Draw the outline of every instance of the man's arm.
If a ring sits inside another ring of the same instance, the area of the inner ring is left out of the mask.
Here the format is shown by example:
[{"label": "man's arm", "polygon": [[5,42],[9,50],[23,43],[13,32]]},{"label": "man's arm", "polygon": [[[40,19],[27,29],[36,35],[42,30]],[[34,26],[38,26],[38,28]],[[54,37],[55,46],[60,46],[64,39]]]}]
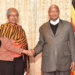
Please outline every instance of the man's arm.
[{"label": "man's arm", "polygon": [[75,70],[75,44],[74,35],[74,31],[72,25],[70,25],[69,34],[69,40],[71,53],[71,60],[72,58],[71,67],[70,65],[71,70]]},{"label": "man's arm", "polygon": [[73,62],[75,62],[75,44],[74,35],[74,31],[72,25],[70,25],[69,34],[69,40],[70,46],[71,54],[72,58],[71,56]]},{"label": "man's arm", "polygon": [[34,56],[35,56],[41,52],[42,52],[42,51],[44,44],[44,38],[42,33],[42,29],[40,27],[39,31],[40,35],[38,43],[34,49],[34,53],[35,51]]}]

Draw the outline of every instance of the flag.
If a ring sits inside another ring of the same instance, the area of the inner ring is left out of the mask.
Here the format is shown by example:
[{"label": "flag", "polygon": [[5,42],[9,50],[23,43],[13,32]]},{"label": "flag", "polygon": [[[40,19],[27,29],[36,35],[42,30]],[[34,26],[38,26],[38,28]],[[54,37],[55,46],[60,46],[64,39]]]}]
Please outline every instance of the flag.
[{"label": "flag", "polygon": [[75,71],[71,71],[71,75],[75,75]]},{"label": "flag", "polygon": [[74,30],[75,33],[75,0],[72,0],[71,11],[71,22],[73,26]]},{"label": "flag", "polygon": [[[71,22],[73,26],[74,30],[75,33],[75,0],[72,0],[71,11]],[[75,71],[71,71],[71,75],[75,75]]]}]

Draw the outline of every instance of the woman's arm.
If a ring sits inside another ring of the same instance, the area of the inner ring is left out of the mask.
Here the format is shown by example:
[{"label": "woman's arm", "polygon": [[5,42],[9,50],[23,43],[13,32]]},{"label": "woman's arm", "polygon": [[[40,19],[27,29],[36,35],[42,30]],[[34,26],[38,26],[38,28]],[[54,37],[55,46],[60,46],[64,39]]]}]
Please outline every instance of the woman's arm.
[{"label": "woman's arm", "polygon": [[15,41],[11,39],[5,38],[0,38],[1,42],[1,43],[3,46],[5,48],[10,51],[15,52],[20,54],[23,53],[27,55],[31,55],[31,51],[26,50],[21,48],[19,48],[13,45],[13,44]]}]

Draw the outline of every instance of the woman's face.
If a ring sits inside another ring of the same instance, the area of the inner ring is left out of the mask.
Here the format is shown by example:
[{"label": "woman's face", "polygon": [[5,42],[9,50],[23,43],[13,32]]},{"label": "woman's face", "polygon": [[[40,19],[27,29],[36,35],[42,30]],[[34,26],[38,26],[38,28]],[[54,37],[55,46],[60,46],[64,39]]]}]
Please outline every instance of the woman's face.
[{"label": "woman's face", "polygon": [[18,16],[17,12],[13,12],[13,10],[9,15],[8,17],[8,21],[11,23],[16,24],[18,20]]}]

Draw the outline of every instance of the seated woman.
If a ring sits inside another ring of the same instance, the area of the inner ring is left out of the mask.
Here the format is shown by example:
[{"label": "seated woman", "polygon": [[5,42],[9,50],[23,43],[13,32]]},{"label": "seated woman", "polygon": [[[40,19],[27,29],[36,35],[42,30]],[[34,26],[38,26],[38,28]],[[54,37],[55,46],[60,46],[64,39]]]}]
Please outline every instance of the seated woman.
[{"label": "seated woman", "polygon": [[27,41],[25,33],[21,26],[17,24],[19,16],[19,15],[18,11],[14,8],[10,8],[9,10],[8,8],[7,15],[8,23],[2,24],[0,28],[1,28],[1,32],[0,30],[1,34],[0,38],[1,42],[0,55],[0,75],[23,75],[24,73],[24,63],[23,58],[24,60],[24,54],[26,54],[25,56],[25,60],[26,58],[25,63],[27,61],[27,57],[26,55],[30,55],[32,56],[31,51],[26,50],[28,43],[27,45]]}]

